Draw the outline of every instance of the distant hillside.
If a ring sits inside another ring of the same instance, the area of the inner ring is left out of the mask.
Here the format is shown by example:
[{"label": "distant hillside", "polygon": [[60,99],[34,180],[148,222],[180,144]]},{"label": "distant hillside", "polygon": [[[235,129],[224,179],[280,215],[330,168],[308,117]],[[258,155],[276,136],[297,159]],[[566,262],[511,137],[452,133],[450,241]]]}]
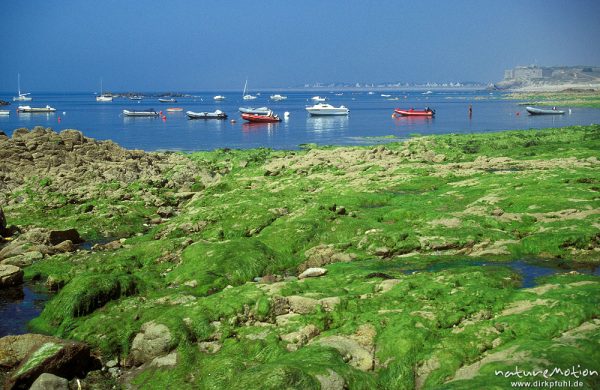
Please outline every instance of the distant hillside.
[{"label": "distant hillside", "polygon": [[600,88],[600,67],[590,66],[571,66],[543,67],[533,66],[518,66],[512,69],[505,70],[504,77],[502,81],[496,84],[497,87],[503,89],[536,89],[540,88],[544,89],[575,88],[580,89],[584,88],[589,89],[596,89]]}]

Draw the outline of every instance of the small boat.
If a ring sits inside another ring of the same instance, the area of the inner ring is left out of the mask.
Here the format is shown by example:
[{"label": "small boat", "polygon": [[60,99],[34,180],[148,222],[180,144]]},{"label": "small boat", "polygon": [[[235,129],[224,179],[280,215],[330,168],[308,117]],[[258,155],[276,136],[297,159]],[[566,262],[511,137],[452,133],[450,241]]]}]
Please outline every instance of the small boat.
[{"label": "small boat", "polygon": [[10,115],[10,110],[0,110],[0,116],[3,116]]},{"label": "small boat", "polygon": [[314,101],[315,102],[322,102],[326,101],[326,98],[324,98],[319,96],[315,96],[310,99]]},{"label": "small boat", "polygon": [[10,102],[6,101],[0,99],[0,106],[7,106],[11,104]]},{"label": "small boat", "polygon": [[217,101],[221,101],[226,99],[225,96],[219,95],[217,95],[212,98]]},{"label": "small boat", "polygon": [[369,95],[374,95],[374,92],[373,91],[369,91],[368,94]]},{"label": "small boat", "polygon": [[246,94],[247,86],[247,82],[248,80],[246,79],[242,96],[243,98],[243,100],[253,100],[257,98],[257,96],[254,96],[250,94]]},{"label": "small boat", "polygon": [[528,106],[524,108],[528,111],[529,115],[561,115],[565,114],[565,111],[559,110],[557,110],[555,106],[551,109],[542,109],[534,107]]},{"label": "small boat", "polygon": [[124,116],[133,117],[153,117],[161,115],[153,109],[151,107],[150,109],[136,110],[135,109],[129,110],[123,110],[123,114]]},{"label": "small boat", "polygon": [[174,103],[178,101],[174,98],[160,98],[157,100],[161,103]]},{"label": "small boat", "polygon": [[267,123],[280,122],[281,120],[278,116],[271,111],[266,115],[255,114],[245,113],[242,114],[242,118],[247,121],[257,123]]},{"label": "small boat", "polygon": [[18,112],[25,113],[49,113],[57,111],[56,110],[56,109],[51,107],[48,105],[45,107],[39,107],[23,106],[19,106],[17,109]]},{"label": "small boat", "polygon": [[314,105],[306,107],[306,109],[310,115],[314,116],[337,115],[348,115],[349,109],[344,106],[336,107],[330,104],[322,103],[318,103]]},{"label": "small boat", "polygon": [[226,119],[228,115],[220,110],[217,110],[213,112],[197,112],[187,111],[186,114],[187,115],[189,119]]},{"label": "small boat", "polygon": [[433,117],[435,114],[435,110],[433,110],[428,107],[427,107],[423,110],[415,110],[412,108],[406,110],[398,108],[394,110],[394,115],[405,116],[422,116]]},{"label": "small boat", "polygon": [[96,101],[99,102],[112,102],[113,98],[114,97],[110,94],[104,94],[103,91],[103,83],[101,78],[101,91],[100,95],[96,97]]},{"label": "small boat", "polygon": [[267,115],[272,111],[267,107],[254,108],[250,107],[240,107],[239,110],[240,113],[256,114],[261,115]]},{"label": "small boat", "polygon": [[169,112],[182,112],[183,110],[183,108],[177,107],[170,107],[172,108],[167,108],[166,111]]},{"label": "small boat", "polygon": [[279,101],[286,100],[287,98],[287,96],[283,96],[279,94],[275,94],[270,96],[270,99],[274,101]]},{"label": "small boat", "polygon": [[131,96],[130,95],[129,100],[143,100],[143,96],[133,95],[135,96]]},{"label": "small boat", "polygon": [[422,95],[427,95],[432,94],[434,93],[430,90],[427,91],[422,93]]},{"label": "small boat", "polygon": [[387,98],[391,97],[391,95],[389,94],[382,94],[379,96]]},{"label": "small boat", "polygon": [[32,101],[32,98],[28,96],[31,93],[22,93],[20,89],[20,73],[18,73],[18,95],[17,97],[13,97],[13,101]]}]

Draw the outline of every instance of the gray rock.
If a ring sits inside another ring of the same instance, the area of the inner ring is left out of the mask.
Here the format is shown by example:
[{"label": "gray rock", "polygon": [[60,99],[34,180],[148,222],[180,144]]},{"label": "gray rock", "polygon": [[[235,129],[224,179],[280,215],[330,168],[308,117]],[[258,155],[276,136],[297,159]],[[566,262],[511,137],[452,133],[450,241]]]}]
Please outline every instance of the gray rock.
[{"label": "gray rock", "polygon": [[327,273],[327,269],[321,268],[308,268],[297,277],[300,279],[311,277],[318,277],[326,274]]},{"label": "gray rock", "polygon": [[175,366],[177,363],[177,352],[175,351],[165,356],[159,357],[158,357],[152,360],[150,364],[151,367],[166,367]]},{"label": "gray rock", "polygon": [[7,264],[0,264],[0,288],[12,286],[20,284],[23,282],[23,271],[18,267],[13,265]]},{"label": "gray rock", "polygon": [[164,355],[171,349],[173,340],[171,333],[168,327],[162,324],[152,321],[142,324],[140,331],[134,338],[130,354],[134,364],[142,364],[151,361],[155,358]]},{"label": "gray rock", "polygon": [[68,380],[64,378],[48,373],[44,373],[39,376],[31,386],[29,390],[68,390]]},{"label": "gray rock", "polygon": [[324,337],[315,341],[315,343],[324,346],[331,347],[337,350],[345,361],[349,363],[352,366],[362,371],[368,371],[373,369],[374,358],[372,353],[356,341],[348,337],[335,335],[333,336]]},{"label": "gray rock", "polygon": [[321,390],[343,390],[347,388],[344,378],[334,371],[328,368],[327,370],[327,374],[319,374],[315,375],[321,386]]},{"label": "gray rock", "polygon": [[72,252],[75,251],[76,247],[75,246],[71,240],[66,240],[61,242],[53,247],[55,251],[64,253],[68,252]]},{"label": "gray rock", "polygon": [[156,213],[161,217],[164,218],[168,218],[173,216],[174,215],[174,211],[172,207],[165,206],[163,207],[159,207]]},{"label": "gray rock", "polygon": [[287,298],[290,309],[292,312],[300,314],[309,314],[315,311],[318,305],[319,305],[319,301],[315,299],[299,296],[288,296]]}]

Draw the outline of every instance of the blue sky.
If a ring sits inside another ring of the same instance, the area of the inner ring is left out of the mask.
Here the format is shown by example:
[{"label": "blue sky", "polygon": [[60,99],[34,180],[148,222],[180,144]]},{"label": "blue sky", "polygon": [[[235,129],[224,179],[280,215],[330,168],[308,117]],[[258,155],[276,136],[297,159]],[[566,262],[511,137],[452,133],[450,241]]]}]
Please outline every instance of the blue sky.
[{"label": "blue sky", "polygon": [[553,65],[600,65],[598,42],[600,38],[600,2],[591,0],[505,1],[472,0],[436,1],[328,1],[324,0],[182,1],[80,0],[76,1],[2,0],[0,4],[0,91],[16,91],[17,73],[21,73],[22,89],[29,91],[97,91],[102,77],[106,90],[120,91],[241,89],[247,76],[250,88],[286,87],[316,82],[445,81],[500,81],[504,69],[524,64]]}]

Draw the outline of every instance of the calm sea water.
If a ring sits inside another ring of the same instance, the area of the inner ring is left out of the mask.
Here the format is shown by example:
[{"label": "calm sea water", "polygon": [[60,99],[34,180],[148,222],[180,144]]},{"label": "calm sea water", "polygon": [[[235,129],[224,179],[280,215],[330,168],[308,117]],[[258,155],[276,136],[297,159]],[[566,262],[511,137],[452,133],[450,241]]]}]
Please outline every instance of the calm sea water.
[{"label": "calm sea water", "polygon": [[[248,102],[242,100],[241,93],[199,92],[191,93],[194,97],[177,99],[177,103],[159,103],[157,97],[149,97],[138,103],[121,97],[107,103],[96,102],[94,94],[33,94],[33,102],[25,103],[36,107],[48,104],[58,110],[52,114],[19,114],[15,112],[18,102],[3,108],[12,110],[10,116],[0,116],[0,129],[9,134],[15,129],[21,127],[31,128],[38,125],[60,130],[71,128],[83,131],[86,136],[103,140],[110,139],[125,147],[147,150],[209,150],[222,147],[239,148],[268,147],[278,149],[294,149],[304,143],[315,143],[323,145],[352,145],[382,142],[372,137],[393,136],[403,140],[413,133],[426,134],[461,133],[554,127],[600,123],[600,110],[589,108],[572,108],[571,113],[561,116],[529,116],[517,101],[503,99],[502,93],[483,91],[437,91],[425,96],[422,91],[384,92],[344,92],[340,97],[338,92],[276,92],[288,96],[286,101],[272,102],[268,99],[272,92],[265,91],[255,100]],[[268,106],[282,117],[285,110],[291,114],[288,119],[276,124],[247,124],[240,117],[237,107],[250,105],[255,107]],[[324,97],[333,105],[343,104],[350,109],[349,117],[309,117],[304,106],[311,104],[310,98],[317,94]],[[238,122],[211,120],[188,120],[184,112],[167,114],[166,107],[181,107],[186,111],[212,111],[220,109]],[[428,106],[436,110],[436,118],[391,118],[395,107],[421,109]],[[152,108],[163,111],[167,118],[128,118],[121,115],[122,110],[129,108]],[[218,94],[226,96],[226,101],[215,102],[212,97]],[[473,105],[473,116],[469,118],[467,107]],[[11,100],[12,95],[2,94],[0,99]],[[400,100],[390,101],[382,93]]]}]

